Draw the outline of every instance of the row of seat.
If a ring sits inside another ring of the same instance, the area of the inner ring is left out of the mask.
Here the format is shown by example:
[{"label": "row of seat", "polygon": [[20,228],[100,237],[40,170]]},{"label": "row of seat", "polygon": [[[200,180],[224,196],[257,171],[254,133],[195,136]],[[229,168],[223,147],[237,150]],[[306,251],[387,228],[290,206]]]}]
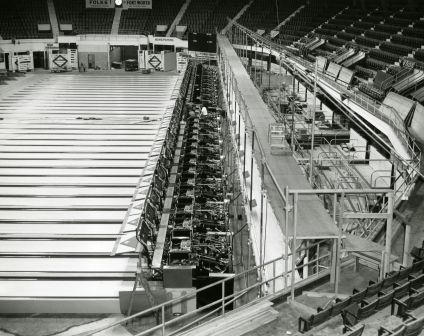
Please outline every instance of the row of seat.
[{"label": "row of seat", "polygon": [[374,100],[381,101],[384,99],[385,95],[385,91],[381,90],[377,88],[373,85],[368,84],[364,83],[360,83],[362,84],[359,84],[359,90],[374,99]]},{"label": "row of seat", "polygon": [[[0,36],[4,39],[13,39],[36,38],[40,37],[40,33],[38,31],[38,24],[50,24],[50,22],[46,0],[33,0],[29,1],[23,0],[13,0],[15,1],[0,0]],[[47,33],[48,37],[52,37],[52,33]]]},{"label": "row of seat", "polygon": [[[392,54],[398,55],[401,56],[405,56],[412,52],[413,48],[414,47],[410,47],[403,45],[401,45],[390,42],[384,42],[379,45],[380,50],[386,51]],[[395,55],[394,57],[393,55],[393,59],[396,59]]]},{"label": "row of seat", "polygon": [[102,34],[110,34],[113,22],[115,10],[111,8],[86,8],[86,4],[85,0],[75,0],[71,1],[65,0],[54,0],[54,3],[59,24],[72,24],[73,32],[77,34],[97,33]]},{"label": "row of seat", "polygon": [[[346,325],[353,326],[361,319],[374,313],[376,309],[380,309],[390,305],[393,299],[399,299],[409,294],[411,288],[420,287],[424,284],[424,273],[417,277],[410,277],[416,273],[423,272],[424,268],[424,259],[415,263],[411,266],[392,273],[382,280],[378,282],[370,282],[368,287],[362,290],[358,290],[354,289],[352,295],[343,300],[337,299],[335,303],[326,309],[322,309],[318,308],[316,313],[308,317],[299,317],[298,325],[299,331],[303,333],[325,322],[329,319],[338,315],[343,312],[342,316]],[[377,296],[372,302],[367,302],[366,300],[374,297]]]}]

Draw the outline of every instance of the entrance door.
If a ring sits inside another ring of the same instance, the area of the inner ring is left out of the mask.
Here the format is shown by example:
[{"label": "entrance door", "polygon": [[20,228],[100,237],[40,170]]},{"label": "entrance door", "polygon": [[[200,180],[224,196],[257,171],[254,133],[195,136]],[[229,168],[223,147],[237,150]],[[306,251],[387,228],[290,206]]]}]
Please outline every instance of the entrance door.
[{"label": "entrance door", "polygon": [[33,54],[34,64],[34,68],[45,68],[45,53],[42,51],[34,51]]},{"label": "entrance door", "polygon": [[9,53],[5,53],[5,60],[6,70],[10,70],[9,61],[10,54]]},{"label": "entrance door", "polygon": [[93,54],[88,54],[88,68],[90,69],[94,69],[95,67],[95,55]]}]

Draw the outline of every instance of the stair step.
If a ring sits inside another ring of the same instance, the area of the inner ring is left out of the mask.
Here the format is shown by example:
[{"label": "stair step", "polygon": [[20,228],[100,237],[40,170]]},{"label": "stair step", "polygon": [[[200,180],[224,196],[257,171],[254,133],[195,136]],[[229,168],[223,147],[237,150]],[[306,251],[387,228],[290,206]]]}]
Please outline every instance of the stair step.
[{"label": "stair step", "polygon": [[231,336],[240,335],[257,328],[276,319],[278,314],[279,313],[270,307],[274,304],[268,301],[262,301],[246,306],[228,313],[223,317],[218,317],[207,322],[199,326],[182,333],[178,336],[214,335],[218,334]]}]

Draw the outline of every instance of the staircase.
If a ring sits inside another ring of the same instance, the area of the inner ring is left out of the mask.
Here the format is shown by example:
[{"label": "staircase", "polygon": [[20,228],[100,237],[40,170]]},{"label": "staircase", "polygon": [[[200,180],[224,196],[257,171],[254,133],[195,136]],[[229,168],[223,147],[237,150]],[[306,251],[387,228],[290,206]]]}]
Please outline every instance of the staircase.
[{"label": "staircase", "polygon": [[305,9],[305,5],[302,5],[298,8],[290,15],[284,20],[280,23],[273,29],[271,30],[277,30],[279,31],[282,26],[283,26],[299,13],[304,7]]},{"label": "staircase", "polygon": [[186,1],[182,6],[168,30],[167,34],[166,32],[166,37],[170,37],[174,31],[176,27],[179,23],[184,15],[191,1],[192,0],[186,0]]},{"label": "staircase", "polygon": [[272,308],[273,303],[269,301],[265,300],[246,305],[229,313],[222,317],[218,317],[190,330],[177,334],[179,336],[215,335],[226,336],[232,336],[243,335],[269,323],[277,319],[278,312]]},{"label": "staircase", "polygon": [[122,8],[115,8],[115,12],[112,26],[111,31],[111,35],[118,35],[119,31],[120,21],[122,12]]},{"label": "staircase", "polygon": [[251,5],[254,1],[255,0],[252,0],[244,6],[236,15],[226,26],[221,32],[221,34],[225,35],[226,33],[232,26],[246,11]]},{"label": "staircase", "polygon": [[353,65],[366,57],[366,53],[362,51],[361,51],[352,57],[348,59],[344,62],[341,64],[345,67],[349,67]]},{"label": "staircase", "polygon": [[55,8],[53,1],[54,0],[47,0],[48,9],[51,26],[53,35],[53,38],[56,39],[59,35],[59,26],[56,13]]}]

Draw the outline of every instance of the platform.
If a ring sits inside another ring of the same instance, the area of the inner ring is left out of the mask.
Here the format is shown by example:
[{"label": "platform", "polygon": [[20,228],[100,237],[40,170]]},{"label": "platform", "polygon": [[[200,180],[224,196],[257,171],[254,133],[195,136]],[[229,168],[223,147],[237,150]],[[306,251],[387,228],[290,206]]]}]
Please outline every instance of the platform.
[{"label": "platform", "polygon": [[[287,187],[291,189],[312,189],[307,180],[304,174],[292,156],[279,156],[271,155],[271,149],[268,143],[268,133],[269,125],[275,123],[275,119],[262,99],[257,89],[252,82],[239,57],[226,37],[218,36],[219,47],[221,51],[226,57],[238,83],[238,89],[241,94],[242,98],[248,107],[248,115],[251,120],[258,138],[263,148],[268,166],[272,171],[280,189],[283,190]],[[324,208],[322,202],[314,195],[312,196],[302,196],[299,200],[299,217],[297,231],[297,239],[305,239],[334,238],[338,236],[338,231],[331,218]],[[285,228],[284,205],[279,201],[280,197],[270,181],[265,181],[267,192],[272,208],[275,213],[282,231]],[[293,236],[293,228],[289,222],[289,233],[282,232],[289,236]]]}]

